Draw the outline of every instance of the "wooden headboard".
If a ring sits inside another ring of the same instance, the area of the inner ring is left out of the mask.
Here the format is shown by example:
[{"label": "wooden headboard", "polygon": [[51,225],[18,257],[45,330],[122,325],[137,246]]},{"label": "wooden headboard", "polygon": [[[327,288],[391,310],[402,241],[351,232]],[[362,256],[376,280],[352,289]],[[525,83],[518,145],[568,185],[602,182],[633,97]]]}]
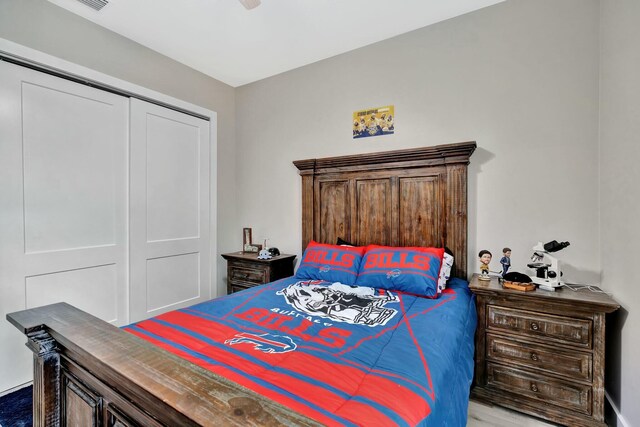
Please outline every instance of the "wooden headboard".
[{"label": "wooden headboard", "polygon": [[467,167],[471,155],[477,146],[474,141],[436,146],[356,155],[293,161],[302,178],[302,250],[312,241],[334,244],[340,238],[357,245],[376,244],[394,246],[418,246],[449,247],[455,258],[453,276],[467,279]]}]

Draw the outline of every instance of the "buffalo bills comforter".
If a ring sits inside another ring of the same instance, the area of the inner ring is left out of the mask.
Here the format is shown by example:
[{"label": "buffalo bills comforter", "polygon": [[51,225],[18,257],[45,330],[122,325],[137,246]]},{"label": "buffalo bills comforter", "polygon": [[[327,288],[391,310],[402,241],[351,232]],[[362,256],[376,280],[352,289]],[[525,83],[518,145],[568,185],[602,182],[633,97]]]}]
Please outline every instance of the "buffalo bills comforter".
[{"label": "buffalo bills comforter", "polygon": [[302,281],[292,277],[168,313],[125,327],[130,332],[216,373],[283,404],[326,425],[400,426],[466,426],[469,390],[473,371],[473,339],[476,323],[475,305],[465,281],[452,279],[448,288],[435,300],[397,292],[318,281]]}]

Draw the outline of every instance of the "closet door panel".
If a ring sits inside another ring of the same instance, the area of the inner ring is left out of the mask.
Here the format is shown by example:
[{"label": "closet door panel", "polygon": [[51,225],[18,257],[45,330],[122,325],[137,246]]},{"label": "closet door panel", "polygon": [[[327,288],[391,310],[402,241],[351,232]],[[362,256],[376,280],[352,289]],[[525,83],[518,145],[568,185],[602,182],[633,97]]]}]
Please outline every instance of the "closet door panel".
[{"label": "closet door panel", "polygon": [[147,145],[146,149],[147,181],[147,210],[146,214],[148,242],[174,239],[199,238],[199,208],[200,196],[199,192],[200,162],[200,128],[189,123],[178,122],[154,115],[150,113],[147,117]]},{"label": "closet door panel", "polygon": [[122,215],[124,173],[122,129],[105,126],[105,119],[113,114],[114,105],[86,95],[85,91],[64,92],[55,88],[23,82],[22,86],[25,243],[27,253],[66,250],[88,247],[115,245],[118,240],[118,216]]},{"label": "closet door panel", "polygon": [[[118,279],[118,266],[114,264],[105,265],[28,277],[25,279],[26,303],[27,307],[36,307],[49,304],[53,301],[63,301],[109,322],[117,323],[119,318],[118,313],[118,291],[117,287]],[[91,294],[91,298],[86,297]]]},{"label": "closet door panel", "polygon": [[[0,197],[2,203],[0,219],[0,306],[2,319],[9,312],[62,301],[71,303],[107,321],[122,325],[128,323],[127,288],[127,181],[129,103],[127,98],[0,61],[0,96],[2,107],[0,118]],[[24,347],[24,337],[7,322],[0,322],[0,391],[27,381],[31,378],[31,357]]]},{"label": "closet door panel", "polygon": [[155,311],[172,305],[177,301],[186,301],[196,299],[200,294],[199,278],[200,264],[200,253],[190,253],[147,260],[147,301],[146,306],[148,311]]},{"label": "closet door panel", "polygon": [[131,99],[131,214],[130,233],[131,239],[130,260],[131,321],[136,321],[205,300],[209,298],[209,196],[209,131],[208,122],[191,116],[138,100]]}]

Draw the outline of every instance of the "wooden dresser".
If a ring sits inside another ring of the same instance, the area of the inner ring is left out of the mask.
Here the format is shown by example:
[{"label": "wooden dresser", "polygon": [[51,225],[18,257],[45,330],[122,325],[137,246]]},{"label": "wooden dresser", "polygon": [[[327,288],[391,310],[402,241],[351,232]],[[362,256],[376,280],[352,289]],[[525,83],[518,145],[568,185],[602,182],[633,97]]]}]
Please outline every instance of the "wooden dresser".
[{"label": "wooden dresser", "polygon": [[476,333],[476,350],[475,383],[471,396],[477,400],[506,407],[568,426],[605,426],[604,419],[605,314],[617,310],[620,306],[606,294],[564,289],[553,292],[540,291],[524,292],[502,288],[497,279],[483,282],[475,274],[469,286],[477,298],[478,325]]},{"label": "wooden dresser", "polygon": [[253,253],[233,252],[221,255],[227,262],[227,293],[229,294],[246,289],[253,286],[270,282],[293,275],[293,262],[296,256],[287,254],[282,254],[269,259],[263,260],[257,258],[258,253]]}]

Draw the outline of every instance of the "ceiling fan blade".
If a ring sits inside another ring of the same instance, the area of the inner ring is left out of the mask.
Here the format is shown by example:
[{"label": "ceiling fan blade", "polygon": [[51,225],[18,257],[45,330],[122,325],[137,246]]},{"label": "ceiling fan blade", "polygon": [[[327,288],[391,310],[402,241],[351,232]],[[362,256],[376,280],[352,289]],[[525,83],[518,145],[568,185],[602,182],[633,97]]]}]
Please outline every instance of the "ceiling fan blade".
[{"label": "ceiling fan blade", "polygon": [[242,5],[248,10],[252,9],[260,5],[261,4],[261,0],[239,0]]}]

